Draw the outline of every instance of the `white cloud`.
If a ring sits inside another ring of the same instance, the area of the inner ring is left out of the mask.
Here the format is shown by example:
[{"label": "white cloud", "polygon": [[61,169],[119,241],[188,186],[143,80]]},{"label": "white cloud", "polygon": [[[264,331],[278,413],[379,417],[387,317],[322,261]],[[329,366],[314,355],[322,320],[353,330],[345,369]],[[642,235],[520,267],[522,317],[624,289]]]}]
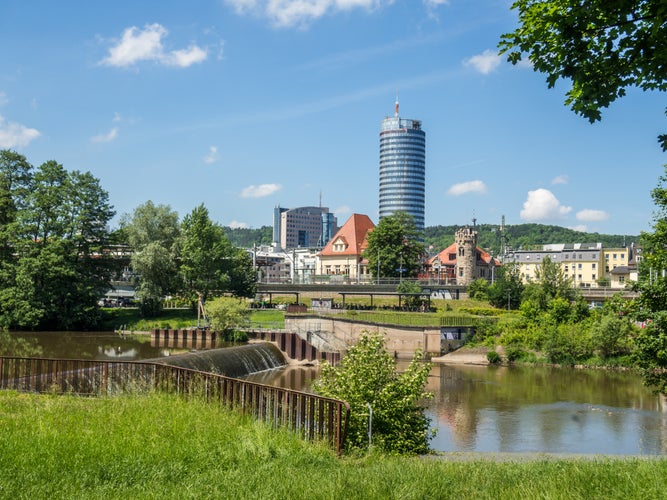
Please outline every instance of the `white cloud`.
[{"label": "white cloud", "polygon": [[602,210],[589,209],[585,209],[577,212],[576,216],[577,220],[589,222],[594,222],[607,220],[609,218],[609,214]]},{"label": "white cloud", "polygon": [[113,127],[110,131],[104,134],[100,134],[92,137],[91,140],[92,142],[103,143],[111,142],[117,138],[118,132],[118,127]]},{"label": "white cloud", "polygon": [[120,114],[121,113],[115,112],[113,117],[112,122],[117,123],[122,121],[122,118]]},{"label": "white cloud", "polygon": [[41,135],[39,131],[35,129],[26,127],[23,125],[11,122],[6,122],[4,118],[0,114],[0,148],[6,148],[25,147],[33,140]]},{"label": "white cloud", "polygon": [[357,8],[362,8],[370,10],[393,3],[393,0],[224,0],[239,14],[254,14],[269,18],[273,24],[280,27],[306,26],[311,22],[320,18],[327,14],[342,11],[347,11]]},{"label": "white cloud", "polygon": [[162,40],[168,33],[167,29],[157,23],[146,25],[142,31],[135,26],[125,29],[119,42],[109,49],[109,55],[101,61],[102,64],[115,67],[127,67],[143,61],[152,61],[172,66],[185,67],[201,62],[207,58],[207,51],[195,45],[191,45],[186,49],[175,50],[170,52],[165,52]]},{"label": "white cloud", "polygon": [[551,184],[553,185],[562,184],[566,184],[570,181],[567,175],[559,175],[552,179]]},{"label": "white cloud", "polygon": [[446,5],[449,4],[449,0],[423,0],[423,2],[426,6],[430,7],[434,7],[442,5]]},{"label": "white cloud", "polygon": [[477,71],[483,74],[488,74],[495,70],[501,64],[501,58],[498,53],[488,49],[487,49],[481,54],[475,55],[463,61],[464,66],[468,67],[472,67]]},{"label": "white cloud", "polygon": [[484,182],[480,180],[475,180],[466,182],[455,184],[448,189],[447,194],[453,196],[459,196],[464,194],[473,193],[483,194],[487,192],[487,188]]},{"label": "white cloud", "polygon": [[282,189],[282,186],[279,184],[263,184],[259,185],[252,185],[247,187],[243,189],[241,193],[241,197],[246,198],[258,198],[268,196]]},{"label": "white cloud", "polygon": [[520,214],[521,219],[529,221],[535,221],[561,219],[573,209],[573,208],[561,205],[558,199],[548,189],[538,189],[533,191],[529,191]]},{"label": "white cloud", "polygon": [[238,222],[240,221],[232,220],[227,226],[233,229],[244,228],[248,228],[248,224],[243,222]]},{"label": "white cloud", "polygon": [[214,163],[219,160],[218,148],[215,146],[210,146],[209,151],[209,152],[203,159],[206,164],[210,164]]},{"label": "white cloud", "polygon": [[568,228],[572,230],[574,231],[585,232],[589,231],[586,225],[580,224],[582,225],[578,225],[574,226]]}]

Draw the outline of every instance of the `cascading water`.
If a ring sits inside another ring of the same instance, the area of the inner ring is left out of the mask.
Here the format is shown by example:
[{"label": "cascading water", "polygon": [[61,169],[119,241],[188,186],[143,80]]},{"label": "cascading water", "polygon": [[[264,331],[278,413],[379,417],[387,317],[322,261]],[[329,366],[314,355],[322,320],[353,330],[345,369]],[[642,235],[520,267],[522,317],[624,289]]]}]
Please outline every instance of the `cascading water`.
[{"label": "cascading water", "polygon": [[278,347],[271,343],[265,342],[233,347],[194,352],[150,360],[159,363],[213,373],[236,378],[245,376],[249,374],[281,367],[287,364],[285,357]]}]

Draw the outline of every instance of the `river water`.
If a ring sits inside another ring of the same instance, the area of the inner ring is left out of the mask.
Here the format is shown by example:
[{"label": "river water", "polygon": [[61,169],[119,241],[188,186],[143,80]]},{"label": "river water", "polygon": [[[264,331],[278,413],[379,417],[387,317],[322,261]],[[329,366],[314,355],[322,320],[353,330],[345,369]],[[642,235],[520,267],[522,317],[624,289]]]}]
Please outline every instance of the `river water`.
[{"label": "river water", "polygon": [[[430,446],[436,451],[524,452],[641,455],[667,455],[667,399],[656,395],[643,386],[638,376],[628,372],[566,369],[536,366],[496,367],[435,364],[426,388],[435,395],[427,403],[427,412],[437,433]],[[186,352],[190,349],[153,346],[147,336],[122,336],[112,333],[16,333],[0,335],[0,349],[3,342],[18,351],[14,355],[107,360],[142,360]],[[313,367],[292,367],[254,374],[250,379],[259,382],[307,391],[319,372]]]}]

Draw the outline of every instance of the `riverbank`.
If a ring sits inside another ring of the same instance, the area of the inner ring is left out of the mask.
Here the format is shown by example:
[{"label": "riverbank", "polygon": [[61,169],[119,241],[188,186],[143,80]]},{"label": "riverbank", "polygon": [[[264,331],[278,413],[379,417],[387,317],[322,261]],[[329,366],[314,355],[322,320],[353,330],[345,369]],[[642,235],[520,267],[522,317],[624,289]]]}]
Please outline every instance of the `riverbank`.
[{"label": "riverbank", "polygon": [[[464,346],[454,351],[441,356],[432,358],[431,361],[435,363],[452,364],[490,365],[487,356],[490,349],[487,347],[472,347]],[[502,353],[497,348],[497,352]]]},{"label": "riverbank", "polygon": [[521,454],[452,453],[410,458],[371,455],[338,458],[327,447],[310,444],[288,432],[275,430],[238,414],[198,401],[157,394],[137,397],[81,398],[73,396],[42,396],[0,391],[0,485],[4,498],[289,498],[328,499],[343,495],[352,499],[491,498],[661,498],[667,486],[667,459],[655,457],[573,456],[568,457]]}]

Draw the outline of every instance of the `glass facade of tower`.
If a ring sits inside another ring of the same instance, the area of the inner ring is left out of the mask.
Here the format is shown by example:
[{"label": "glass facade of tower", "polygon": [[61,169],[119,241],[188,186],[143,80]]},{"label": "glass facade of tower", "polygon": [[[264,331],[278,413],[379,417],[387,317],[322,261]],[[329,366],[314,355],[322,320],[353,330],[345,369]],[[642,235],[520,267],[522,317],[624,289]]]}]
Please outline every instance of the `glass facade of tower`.
[{"label": "glass facade of tower", "polygon": [[416,228],[422,231],[425,221],[425,133],[422,129],[420,121],[393,116],[383,119],[380,135],[379,194],[379,219],[399,211],[403,211],[413,216]]}]

